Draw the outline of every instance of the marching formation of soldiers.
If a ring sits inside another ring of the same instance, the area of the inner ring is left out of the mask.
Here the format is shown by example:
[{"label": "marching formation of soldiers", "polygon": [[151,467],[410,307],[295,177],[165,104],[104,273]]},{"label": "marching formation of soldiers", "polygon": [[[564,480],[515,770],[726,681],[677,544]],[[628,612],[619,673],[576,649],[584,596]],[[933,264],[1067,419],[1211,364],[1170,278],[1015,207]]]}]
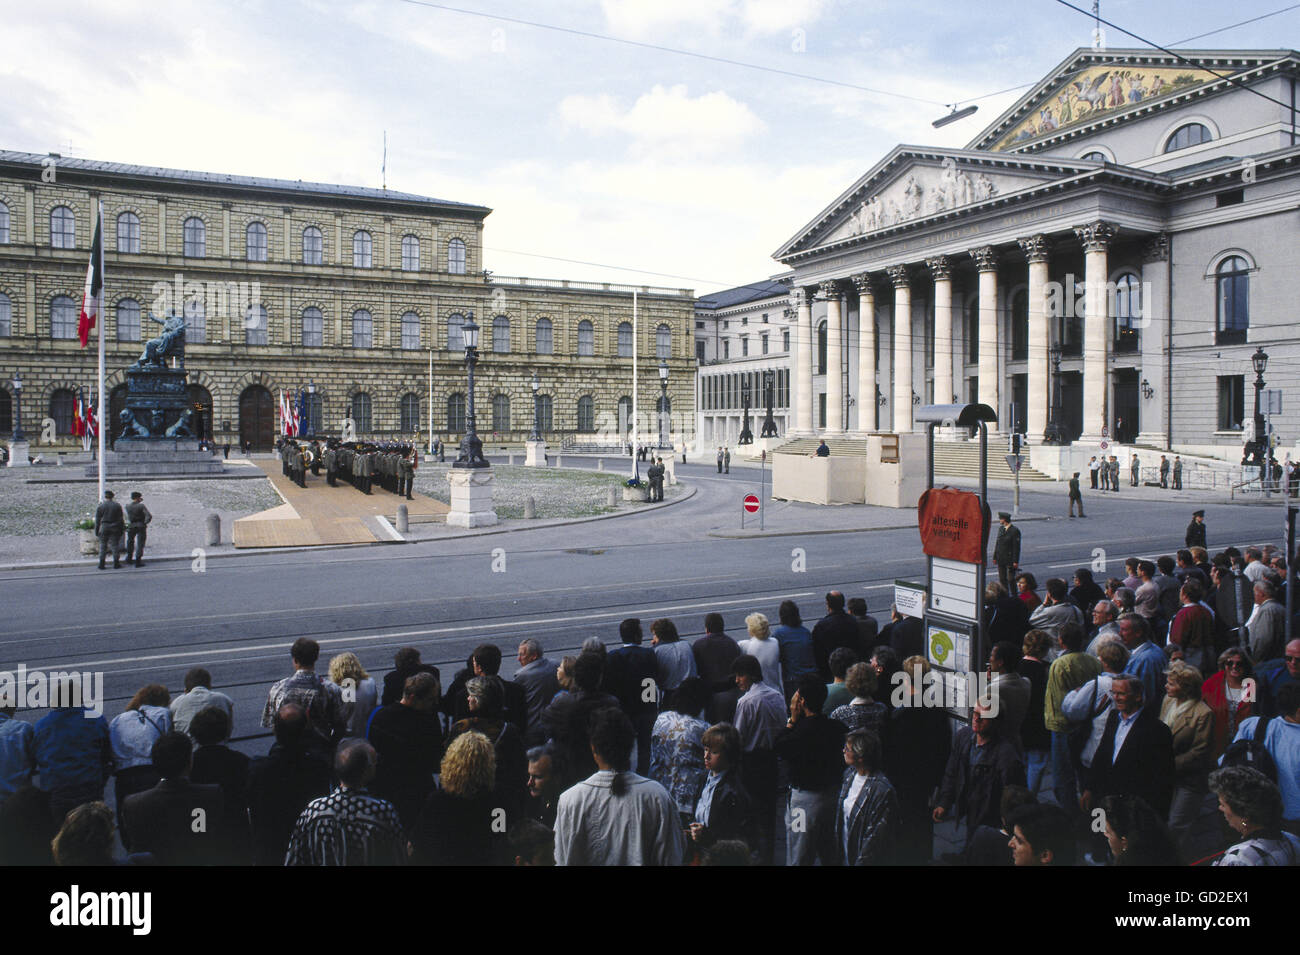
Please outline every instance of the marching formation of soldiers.
[{"label": "marching formation of soldiers", "polygon": [[305,473],[308,468],[318,477],[322,464],[325,468],[327,483],[336,487],[339,478],[368,495],[376,485],[411,501],[415,471],[418,464],[415,448],[409,444],[390,442],[378,444],[362,442],[341,442],[336,439],[327,439],[323,446],[319,440],[300,442],[292,438],[283,438],[279,445],[284,474],[300,486],[306,488]]}]

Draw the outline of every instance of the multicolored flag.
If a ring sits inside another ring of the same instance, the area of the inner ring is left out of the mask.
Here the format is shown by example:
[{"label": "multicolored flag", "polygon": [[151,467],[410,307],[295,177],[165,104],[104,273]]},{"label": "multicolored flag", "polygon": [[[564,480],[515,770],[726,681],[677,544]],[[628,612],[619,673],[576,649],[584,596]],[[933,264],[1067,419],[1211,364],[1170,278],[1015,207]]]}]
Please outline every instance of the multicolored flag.
[{"label": "multicolored flag", "polygon": [[94,329],[102,308],[104,277],[102,226],[102,216],[97,218],[86,277],[83,304],[79,319],[78,331],[81,347],[87,348],[90,332]]}]

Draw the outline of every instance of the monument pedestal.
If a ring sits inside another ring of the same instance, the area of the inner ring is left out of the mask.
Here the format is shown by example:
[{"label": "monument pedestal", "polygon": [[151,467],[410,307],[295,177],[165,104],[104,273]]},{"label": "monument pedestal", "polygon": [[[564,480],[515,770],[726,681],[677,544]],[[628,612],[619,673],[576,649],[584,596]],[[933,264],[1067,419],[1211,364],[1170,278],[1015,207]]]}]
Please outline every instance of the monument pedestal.
[{"label": "monument pedestal", "polygon": [[29,454],[29,442],[22,438],[21,440],[11,441],[8,446],[9,456],[7,464],[8,467],[30,467]]},{"label": "monument pedestal", "polygon": [[494,474],[491,468],[452,468],[447,472],[450,488],[450,511],[446,517],[446,525],[469,528],[494,525],[498,523],[498,518],[493,508],[493,490]]},{"label": "monument pedestal", "polygon": [[[198,438],[137,437],[133,438],[120,437],[116,440],[113,451],[105,451],[105,477],[140,477],[159,476],[196,477],[224,473],[222,458],[200,448]],[[86,466],[85,472],[88,477],[98,475],[98,465],[93,463]]]},{"label": "monument pedestal", "polygon": [[528,440],[526,443],[526,455],[525,466],[532,467],[543,467],[547,466],[546,457],[546,452],[547,446],[544,440]]}]

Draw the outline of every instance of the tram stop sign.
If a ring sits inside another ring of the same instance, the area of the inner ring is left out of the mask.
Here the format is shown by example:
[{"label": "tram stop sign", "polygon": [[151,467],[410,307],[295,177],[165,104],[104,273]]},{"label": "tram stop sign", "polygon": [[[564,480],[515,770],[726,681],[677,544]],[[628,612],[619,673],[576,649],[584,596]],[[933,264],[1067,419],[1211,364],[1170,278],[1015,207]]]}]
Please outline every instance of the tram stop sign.
[{"label": "tram stop sign", "polygon": [[746,512],[751,514],[756,513],[760,510],[760,500],[758,496],[754,494],[747,494],[743,500],[743,506]]}]

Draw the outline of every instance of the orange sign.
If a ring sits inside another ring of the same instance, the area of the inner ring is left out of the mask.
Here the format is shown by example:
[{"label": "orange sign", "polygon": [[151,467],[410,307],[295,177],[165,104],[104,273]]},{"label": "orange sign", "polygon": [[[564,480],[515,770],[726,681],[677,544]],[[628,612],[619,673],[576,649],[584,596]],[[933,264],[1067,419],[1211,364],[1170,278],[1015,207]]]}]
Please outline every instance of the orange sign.
[{"label": "orange sign", "polygon": [[974,564],[984,563],[990,526],[989,510],[975,493],[945,487],[928,489],[918,501],[918,521],[924,554]]}]

